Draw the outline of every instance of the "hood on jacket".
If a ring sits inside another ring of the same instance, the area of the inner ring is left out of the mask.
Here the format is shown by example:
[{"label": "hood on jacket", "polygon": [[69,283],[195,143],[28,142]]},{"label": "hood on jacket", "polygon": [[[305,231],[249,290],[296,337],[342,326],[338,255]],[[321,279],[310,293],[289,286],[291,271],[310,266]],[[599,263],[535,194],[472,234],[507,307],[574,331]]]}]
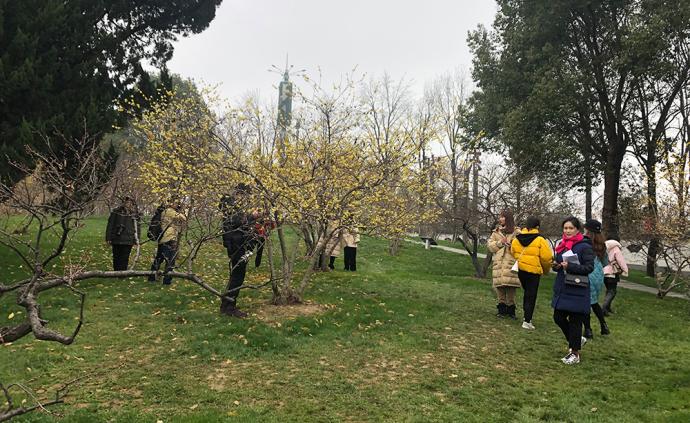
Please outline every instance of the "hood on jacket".
[{"label": "hood on jacket", "polygon": [[516,238],[520,244],[524,247],[526,247],[530,245],[536,238],[540,236],[538,229],[532,229],[528,230],[524,230],[526,231],[517,235]]},{"label": "hood on jacket", "polygon": [[582,243],[586,243],[592,245],[592,242],[590,238],[586,236],[584,236],[582,240],[573,246],[574,248],[574,246]]},{"label": "hood on jacket", "polygon": [[607,251],[609,251],[617,247],[618,248],[622,250],[622,245],[617,241],[612,239],[610,240],[605,241],[605,246],[606,244]]}]

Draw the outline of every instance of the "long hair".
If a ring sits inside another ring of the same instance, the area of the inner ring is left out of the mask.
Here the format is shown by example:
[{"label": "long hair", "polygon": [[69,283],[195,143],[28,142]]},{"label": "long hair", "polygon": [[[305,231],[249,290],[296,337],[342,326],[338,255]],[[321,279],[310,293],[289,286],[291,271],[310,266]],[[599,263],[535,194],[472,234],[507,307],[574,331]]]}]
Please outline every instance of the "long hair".
[{"label": "long hair", "polygon": [[588,230],[588,235],[592,242],[592,247],[595,254],[603,264],[603,262],[607,254],[607,250],[605,242],[606,240],[604,236],[601,232],[592,232]]},{"label": "long hair", "polygon": [[515,227],[514,216],[511,210],[507,209],[505,209],[500,212],[499,216],[501,216],[505,218],[504,230],[506,234],[511,234],[515,231]]}]

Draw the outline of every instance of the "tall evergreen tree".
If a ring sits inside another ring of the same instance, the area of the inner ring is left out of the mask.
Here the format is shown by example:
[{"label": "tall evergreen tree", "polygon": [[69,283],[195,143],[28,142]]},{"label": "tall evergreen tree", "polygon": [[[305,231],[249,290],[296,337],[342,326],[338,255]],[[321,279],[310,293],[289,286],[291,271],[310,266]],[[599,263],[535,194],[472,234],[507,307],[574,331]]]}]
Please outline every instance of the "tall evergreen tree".
[{"label": "tall evergreen tree", "polygon": [[[119,118],[113,103],[131,94],[132,87],[138,86],[145,91],[155,89],[142,66],[143,61],[163,69],[173,53],[172,43],[179,34],[184,36],[204,30],[215,16],[215,12],[222,0],[0,0],[0,177],[7,182],[17,181],[23,175],[9,164],[13,162],[31,166],[27,147],[42,149],[42,136],[50,138],[54,149],[60,150],[60,144],[88,133],[94,135],[107,133]],[[70,157],[64,158],[69,167]]]}]

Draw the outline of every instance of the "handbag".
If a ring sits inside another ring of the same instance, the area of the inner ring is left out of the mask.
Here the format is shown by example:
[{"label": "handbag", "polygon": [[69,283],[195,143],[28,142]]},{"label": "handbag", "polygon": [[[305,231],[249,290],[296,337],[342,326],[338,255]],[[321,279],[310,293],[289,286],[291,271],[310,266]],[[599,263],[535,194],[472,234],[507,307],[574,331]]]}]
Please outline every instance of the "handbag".
[{"label": "handbag", "polygon": [[526,247],[525,247],[520,255],[516,260],[512,266],[510,270],[513,273],[517,274],[519,271],[519,261],[524,253]]},{"label": "handbag", "polygon": [[614,274],[619,275],[623,273],[623,271],[619,264],[615,261],[611,262],[611,267],[613,270]]},{"label": "handbag", "polygon": [[571,286],[581,287],[585,288],[589,286],[589,277],[586,275],[580,275],[568,273],[566,271],[565,276],[565,284]]}]

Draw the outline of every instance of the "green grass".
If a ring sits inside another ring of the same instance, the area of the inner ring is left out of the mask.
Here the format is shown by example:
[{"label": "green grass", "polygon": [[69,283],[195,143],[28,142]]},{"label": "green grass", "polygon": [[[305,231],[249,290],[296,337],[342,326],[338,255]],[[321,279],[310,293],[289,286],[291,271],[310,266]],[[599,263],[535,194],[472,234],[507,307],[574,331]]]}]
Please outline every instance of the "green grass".
[{"label": "green grass", "polygon": [[628,277],[622,277],[622,279],[632,282],[638,283],[640,284],[657,289],[657,284],[655,278],[647,276],[645,272],[637,270],[630,269]]},{"label": "green grass", "polygon": [[[630,269],[628,277],[623,277],[624,280],[637,283],[643,285],[656,289],[658,288],[657,283],[655,278],[647,276],[645,271],[634,270]],[[671,292],[684,293],[688,293],[688,287],[681,286],[676,288]]]},{"label": "green grass", "polygon": [[[138,280],[84,282],[79,286],[88,292],[85,324],[75,344],[67,346],[27,339],[0,348],[0,380],[21,382],[36,390],[51,388],[61,381],[85,376],[68,397],[66,405],[54,408],[70,421],[163,422],[269,421],[286,422],[323,421],[386,421],[395,422],[466,421],[529,422],[538,421],[685,422],[690,420],[690,345],[690,302],[624,290],[619,292],[609,338],[598,336],[584,348],[581,365],[567,368],[560,362],[567,345],[550,318],[551,279],[542,282],[534,321],[537,331],[523,331],[517,322],[496,319],[494,298],[489,282],[473,279],[471,265],[465,256],[405,243],[398,257],[388,257],[386,242],[365,237],[358,248],[358,273],[335,272],[318,274],[307,296],[311,303],[321,305],[320,313],[291,318],[289,309],[267,306],[269,291],[242,293],[240,305],[255,316],[246,320],[233,320],[217,314],[218,301],[188,283],[176,280],[171,288]],[[43,298],[44,311],[52,326],[67,330],[75,322],[76,300],[62,289]],[[100,238],[104,220],[94,218],[72,245],[71,256],[86,250],[106,268],[109,254]],[[225,252],[218,243],[207,248],[201,272],[219,289],[227,277]],[[0,325],[6,324],[8,313],[20,311],[11,295],[0,298]],[[0,250],[0,262],[10,275],[23,271],[7,252]],[[54,421],[58,418],[37,412],[18,421]],[[250,269],[249,278],[258,282],[265,274],[266,268]],[[151,252],[147,250],[142,266],[147,265]],[[342,268],[342,257],[335,264]]]}]

